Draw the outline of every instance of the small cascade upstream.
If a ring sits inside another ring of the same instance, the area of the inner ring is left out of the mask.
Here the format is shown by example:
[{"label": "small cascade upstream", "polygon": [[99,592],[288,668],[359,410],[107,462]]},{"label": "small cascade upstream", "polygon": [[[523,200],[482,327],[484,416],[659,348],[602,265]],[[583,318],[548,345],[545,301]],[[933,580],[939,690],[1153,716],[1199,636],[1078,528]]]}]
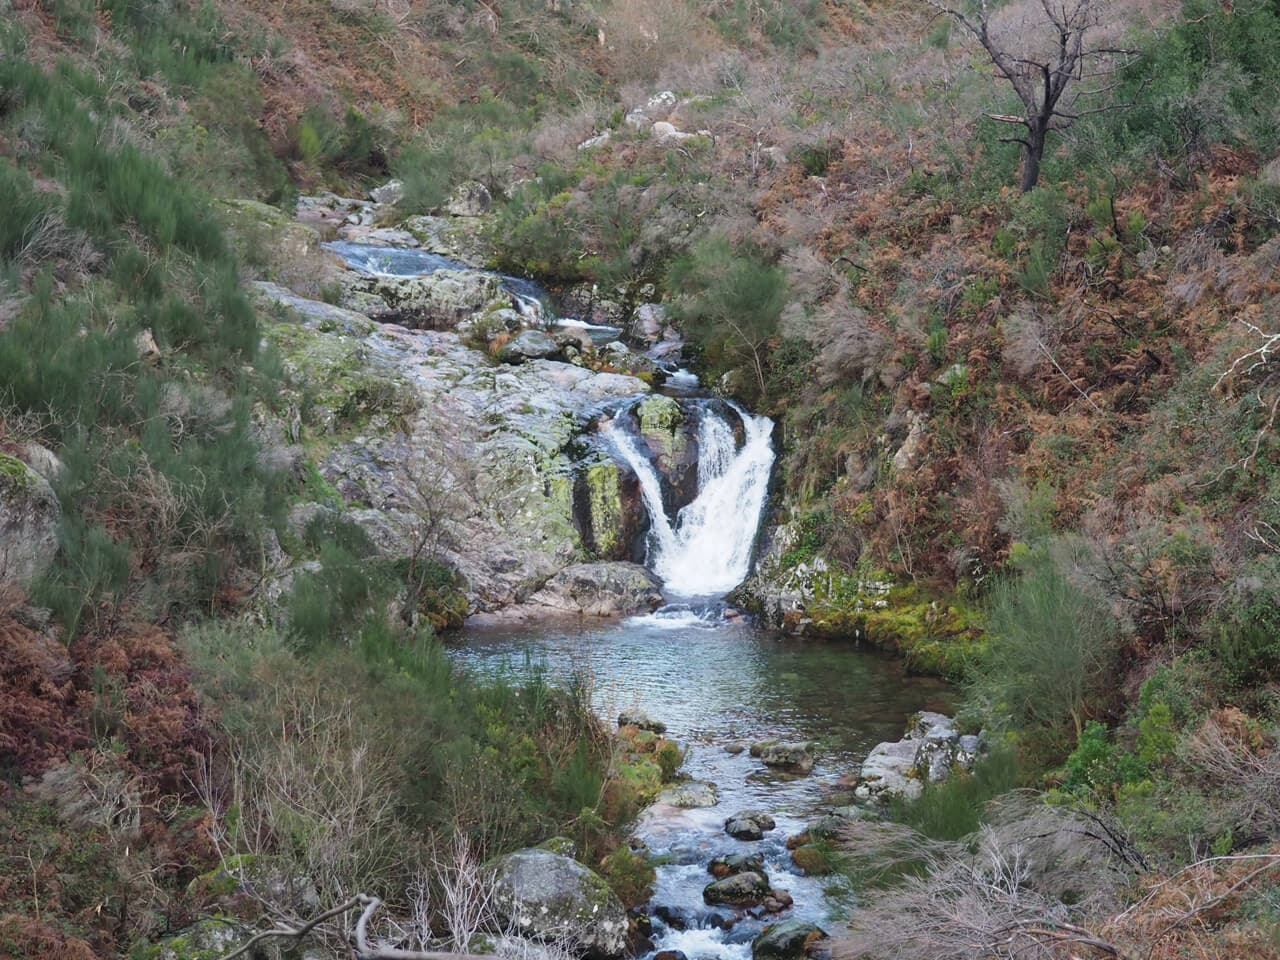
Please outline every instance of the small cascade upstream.
[{"label": "small cascade upstream", "polygon": [[751,415],[733,403],[728,404],[742,420],[744,439],[739,448],[733,427],[712,404],[703,405],[697,436],[697,496],[671,520],[664,505],[662,486],[658,472],[635,438],[611,423],[603,429],[618,454],[636,474],[651,523],[648,565],[663,582],[668,594],[680,597],[719,598],[747,578],[774,460],[771,438],[773,425],[768,417]]}]

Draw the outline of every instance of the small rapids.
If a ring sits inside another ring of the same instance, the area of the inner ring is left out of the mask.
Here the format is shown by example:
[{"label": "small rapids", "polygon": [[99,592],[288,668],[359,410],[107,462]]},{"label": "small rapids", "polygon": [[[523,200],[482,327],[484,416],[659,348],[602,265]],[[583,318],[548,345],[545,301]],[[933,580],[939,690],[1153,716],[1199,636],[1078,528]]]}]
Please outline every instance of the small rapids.
[{"label": "small rapids", "polygon": [[659,474],[634,437],[611,423],[603,429],[619,455],[636,474],[651,523],[650,568],[661,579],[668,594],[679,597],[720,597],[737,587],[749,573],[758,528],[766,500],[774,456],[771,439],[773,424],[768,417],[751,415],[733,403],[729,404],[742,420],[745,438],[739,448],[733,427],[712,405],[704,406],[697,437],[699,456],[697,467],[698,492],[694,500],[679,511],[673,522],[666,512]]},{"label": "small rapids", "polygon": [[547,290],[534,280],[483,270],[449,257],[413,248],[386,246],[348,241],[331,241],[324,246],[344,260],[351,269],[374,276],[422,276],[444,270],[486,273],[499,277],[503,288],[512,298],[516,307],[529,323],[536,326],[549,322],[553,326],[583,329],[597,345],[601,345],[618,340],[622,332],[618,327],[588,323],[578,319],[556,317],[550,308],[551,297]]}]

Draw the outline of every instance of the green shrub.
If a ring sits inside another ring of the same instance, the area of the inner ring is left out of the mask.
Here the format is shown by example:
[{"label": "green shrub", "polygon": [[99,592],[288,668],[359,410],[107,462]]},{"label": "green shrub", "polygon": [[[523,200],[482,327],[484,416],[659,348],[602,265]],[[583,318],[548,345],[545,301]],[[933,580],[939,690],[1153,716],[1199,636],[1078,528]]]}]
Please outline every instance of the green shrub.
[{"label": "green shrub", "polygon": [[688,255],[672,262],[664,285],[678,297],[672,304],[673,314],[683,323],[683,330],[697,342],[715,373],[746,367],[761,396],[768,390],[765,378],[767,343],[774,334],[789,292],[785,271],[768,262],[759,250],[748,247],[735,247],[722,237],[711,237],[698,244]]},{"label": "green shrub", "polygon": [[990,594],[989,642],[985,653],[971,667],[970,692],[1018,729],[1037,732],[1059,748],[1082,736],[1089,713],[1110,684],[1118,627],[1102,600],[1075,582],[1068,573],[1073,545],[1064,541],[1032,550],[1023,564],[1021,574],[998,582]]}]

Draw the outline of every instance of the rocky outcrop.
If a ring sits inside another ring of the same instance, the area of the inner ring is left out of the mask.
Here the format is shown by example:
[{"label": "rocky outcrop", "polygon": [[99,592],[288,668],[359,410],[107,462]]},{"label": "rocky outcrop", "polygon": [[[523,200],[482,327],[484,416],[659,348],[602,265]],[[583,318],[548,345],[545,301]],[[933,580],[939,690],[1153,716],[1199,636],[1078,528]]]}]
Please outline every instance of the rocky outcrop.
[{"label": "rocky outcrop", "polygon": [[25,462],[5,453],[0,453],[0,581],[26,588],[52,561],[58,550],[57,531],[60,514],[59,503],[48,481]]},{"label": "rocky outcrop", "polygon": [[619,712],[617,723],[619,728],[631,726],[660,735],[665,733],[667,728],[665,723],[655,719],[645,712],[637,708],[628,708]]},{"label": "rocky outcrop", "polygon": [[495,908],[500,918],[516,933],[542,940],[566,943],[571,949],[599,959],[621,957],[626,949],[628,926],[626,914],[620,901],[601,877],[577,861],[544,849],[530,848],[507,855],[491,865],[495,878]]},{"label": "rocky outcrop", "polygon": [[912,800],[919,798],[927,782],[941,782],[955,768],[969,770],[983,749],[983,740],[978,736],[960,736],[953,720],[939,713],[923,712],[913,718],[902,741],[880,743],[872,749],[862,764],[854,796],[865,802],[885,803],[896,798]]},{"label": "rocky outcrop", "polygon": [[[263,311],[265,333],[283,356],[289,385],[282,400],[298,409],[305,400],[329,437],[319,473],[386,557],[410,557],[417,537],[429,536],[432,557],[457,571],[472,613],[526,601],[562,569],[584,560],[584,543],[575,522],[575,490],[582,454],[580,441],[601,406],[650,392],[642,380],[546,360],[499,366],[451,332],[411,331],[390,324],[373,324],[359,312],[304,299],[271,284],[258,284],[254,292],[268,308]],[[602,514],[597,539],[606,539],[611,516],[619,519],[633,509],[622,502],[621,484],[596,489]]]},{"label": "rocky outcrop", "polygon": [[414,329],[452,330],[464,319],[488,309],[499,309],[511,306],[511,296],[503,289],[498,275],[477,271],[440,270],[422,276],[384,276],[350,272],[342,278],[342,306],[361,313],[378,322],[397,324]]},{"label": "rocky outcrop", "polygon": [[614,561],[577,564],[566,568],[555,575],[536,593],[528,599],[531,604],[548,607],[559,612],[604,617],[623,616],[652,611],[663,604],[661,586],[656,577],[640,565],[627,562]]}]

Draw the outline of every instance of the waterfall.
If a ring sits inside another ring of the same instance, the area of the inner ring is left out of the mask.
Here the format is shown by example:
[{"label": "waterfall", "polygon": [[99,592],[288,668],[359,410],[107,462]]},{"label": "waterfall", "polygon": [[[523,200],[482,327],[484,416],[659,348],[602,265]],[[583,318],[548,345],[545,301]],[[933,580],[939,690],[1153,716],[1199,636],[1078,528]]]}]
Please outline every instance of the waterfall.
[{"label": "waterfall", "polygon": [[658,472],[633,438],[610,423],[604,430],[622,459],[636,472],[651,523],[649,565],[670,593],[681,596],[723,596],[748,576],[755,537],[764,506],[774,455],[771,442],[772,422],[765,416],[754,416],[731,404],[742,419],[746,431],[743,445],[738,449],[732,427],[710,404],[704,408],[698,436],[698,494],[692,502],[680,510],[673,524],[664,507]]}]

